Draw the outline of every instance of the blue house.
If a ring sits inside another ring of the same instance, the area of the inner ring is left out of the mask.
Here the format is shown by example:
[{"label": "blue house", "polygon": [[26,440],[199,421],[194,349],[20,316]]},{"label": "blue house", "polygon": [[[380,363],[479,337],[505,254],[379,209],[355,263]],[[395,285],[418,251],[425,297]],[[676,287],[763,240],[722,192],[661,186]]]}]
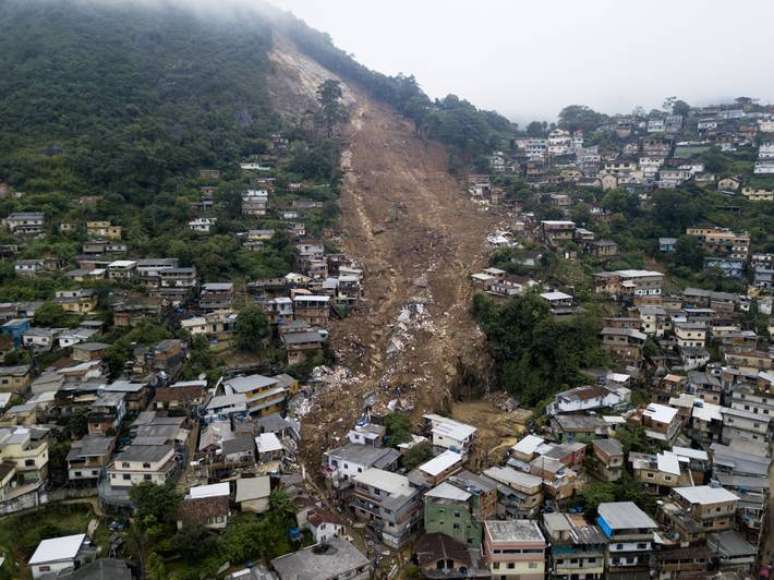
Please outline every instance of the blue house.
[{"label": "blue house", "polygon": [[743,260],[734,258],[716,257],[704,257],[704,271],[707,272],[711,270],[719,270],[723,277],[737,279],[742,278],[745,264]]},{"label": "blue house", "polygon": [[661,237],[659,240],[659,251],[665,253],[674,253],[677,241],[677,238],[665,237]]},{"label": "blue house", "polygon": [[7,322],[0,327],[0,331],[3,335],[10,336],[13,342],[15,348],[21,347],[23,334],[31,328],[30,320],[26,318],[17,318],[19,319],[14,319]]}]

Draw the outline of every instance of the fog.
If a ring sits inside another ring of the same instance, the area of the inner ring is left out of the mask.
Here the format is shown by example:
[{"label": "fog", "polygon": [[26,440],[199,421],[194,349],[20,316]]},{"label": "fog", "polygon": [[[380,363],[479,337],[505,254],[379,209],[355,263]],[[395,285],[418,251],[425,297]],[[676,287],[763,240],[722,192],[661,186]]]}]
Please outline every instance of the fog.
[{"label": "fog", "polygon": [[[638,104],[648,109],[660,106],[665,97],[674,95],[694,105],[716,102],[743,95],[774,102],[774,78],[772,74],[774,2],[745,0],[730,3],[717,0],[654,0],[636,3],[607,0],[557,0],[541,2],[513,2],[494,0],[268,0],[276,6],[290,11],[314,27],[330,34],[336,44],[369,67],[388,74],[413,73],[429,96],[440,97],[452,92],[483,108],[493,109],[521,123],[534,119],[551,120],[566,104],[584,104],[606,113],[629,112]],[[130,0],[134,3],[180,3],[202,10],[226,13],[261,6],[258,0]],[[91,0],[111,3],[122,0]]]}]

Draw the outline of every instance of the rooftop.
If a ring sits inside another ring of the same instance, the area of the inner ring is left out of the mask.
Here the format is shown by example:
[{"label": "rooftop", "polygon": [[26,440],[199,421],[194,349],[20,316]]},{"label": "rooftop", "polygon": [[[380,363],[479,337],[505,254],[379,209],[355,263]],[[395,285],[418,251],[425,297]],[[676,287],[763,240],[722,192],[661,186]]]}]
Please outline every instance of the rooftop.
[{"label": "rooftop", "polygon": [[353,480],[357,483],[379,489],[384,491],[391,495],[398,496],[409,496],[412,492],[412,488],[407,477],[396,473],[390,472],[375,468],[371,468],[362,473],[354,476]]},{"label": "rooftop", "polygon": [[510,520],[508,521],[484,521],[485,533],[493,542],[503,543],[520,542],[533,542],[545,545],[545,541],[542,533],[536,521],[532,520]]},{"label": "rooftop", "polygon": [[704,505],[725,502],[736,501],[740,498],[735,494],[721,487],[717,487],[706,485],[701,486],[683,487],[674,488],[674,492],[692,504],[700,504]]},{"label": "rooftop", "polygon": [[605,502],[598,505],[598,512],[600,516],[612,530],[641,529],[645,528],[650,529],[655,529],[659,526],[648,515],[633,502]]},{"label": "rooftop", "polygon": [[439,475],[454,466],[462,463],[462,456],[454,451],[446,450],[446,451],[423,464],[419,466],[419,469],[425,473],[433,477]]},{"label": "rooftop", "polygon": [[332,578],[343,577],[353,570],[369,567],[370,562],[358,549],[349,542],[341,538],[333,537],[328,540],[326,546],[316,545],[271,560],[271,565],[277,572],[282,580],[310,580],[314,578]]},{"label": "rooftop", "polygon": [[28,563],[30,565],[61,561],[72,560],[77,556],[78,552],[86,539],[86,534],[76,534],[61,537],[42,540],[33,554]]}]

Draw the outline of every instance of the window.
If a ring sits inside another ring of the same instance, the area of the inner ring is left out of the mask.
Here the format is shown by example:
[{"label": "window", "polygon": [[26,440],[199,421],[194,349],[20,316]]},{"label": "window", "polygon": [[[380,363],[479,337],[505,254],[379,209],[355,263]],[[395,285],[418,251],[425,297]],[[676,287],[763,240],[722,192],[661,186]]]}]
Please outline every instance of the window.
[{"label": "window", "polygon": [[510,569],[515,569],[515,563],[513,562],[508,562],[507,564],[507,568]]},{"label": "window", "polygon": [[131,479],[131,475],[129,474],[123,474],[123,480],[127,481]]},{"label": "window", "polygon": [[25,466],[27,467],[31,467],[35,465],[35,463],[34,459],[26,459],[25,462]]},{"label": "window", "polygon": [[123,467],[121,468],[129,468],[130,466],[131,465],[127,462],[122,462],[121,466]]},{"label": "window", "polygon": [[537,568],[537,563],[535,562],[529,562],[529,568],[532,569]]},{"label": "window", "polygon": [[143,476],[145,481],[151,481],[152,477],[151,474],[144,474],[144,476]]},{"label": "window", "polygon": [[81,472],[79,471],[75,471],[74,473],[75,477],[81,477]]},{"label": "window", "polygon": [[458,530],[459,530],[461,526],[460,525],[459,523],[454,523],[453,525],[453,529]]}]

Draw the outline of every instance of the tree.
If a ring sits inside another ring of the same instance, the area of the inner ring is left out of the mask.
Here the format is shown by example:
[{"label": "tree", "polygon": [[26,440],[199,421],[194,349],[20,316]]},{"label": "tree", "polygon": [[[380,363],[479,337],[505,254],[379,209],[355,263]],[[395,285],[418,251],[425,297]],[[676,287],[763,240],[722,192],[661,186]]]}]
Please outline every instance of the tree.
[{"label": "tree", "polygon": [[175,489],[174,483],[167,483],[160,485],[149,482],[142,482],[131,487],[129,493],[130,500],[134,506],[139,522],[147,522],[149,526],[155,523],[166,524],[175,522],[178,507],[182,499]]},{"label": "tree", "polygon": [[409,448],[403,457],[403,464],[406,469],[411,470],[433,458],[433,453],[432,444],[428,441],[423,441]]},{"label": "tree", "polygon": [[244,352],[256,353],[263,347],[265,338],[269,335],[269,325],[265,315],[260,307],[256,306],[248,306],[240,311],[237,317],[234,329],[237,347]]},{"label": "tree", "polygon": [[395,446],[407,442],[411,440],[411,423],[409,417],[405,413],[397,412],[392,412],[385,416],[384,423],[386,430],[386,438],[388,445]]},{"label": "tree", "polygon": [[319,85],[317,91],[317,100],[320,107],[319,117],[326,130],[328,138],[332,136],[336,126],[346,120],[347,114],[342,102],[343,94],[340,81],[329,79]]},{"label": "tree", "polygon": [[674,259],[676,265],[685,267],[695,271],[699,271],[703,269],[704,255],[703,247],[697,237],[684,235],[679,238],[675,246]]},{"label": "tree", "polygon": [[67,325],[69,316],[64,310],[61,305],[50,302],[46,302],[36,310],[33,319],[34,326],[49,327],[62,327]]},{"label": "tree", "polygon": [[526,132],[529,137],[538,138],[545,136],[545,131],[544,124],[538,121],[532,121],[527,125]]},{"label": "tree", "polygon": [[597,112],[587,106],[581,105],[570,105],[562,109],[559,115],[559,127],[572,131],[578,130],[589,131],[595,129],[607,121],[608,117],[605,115]]}]

